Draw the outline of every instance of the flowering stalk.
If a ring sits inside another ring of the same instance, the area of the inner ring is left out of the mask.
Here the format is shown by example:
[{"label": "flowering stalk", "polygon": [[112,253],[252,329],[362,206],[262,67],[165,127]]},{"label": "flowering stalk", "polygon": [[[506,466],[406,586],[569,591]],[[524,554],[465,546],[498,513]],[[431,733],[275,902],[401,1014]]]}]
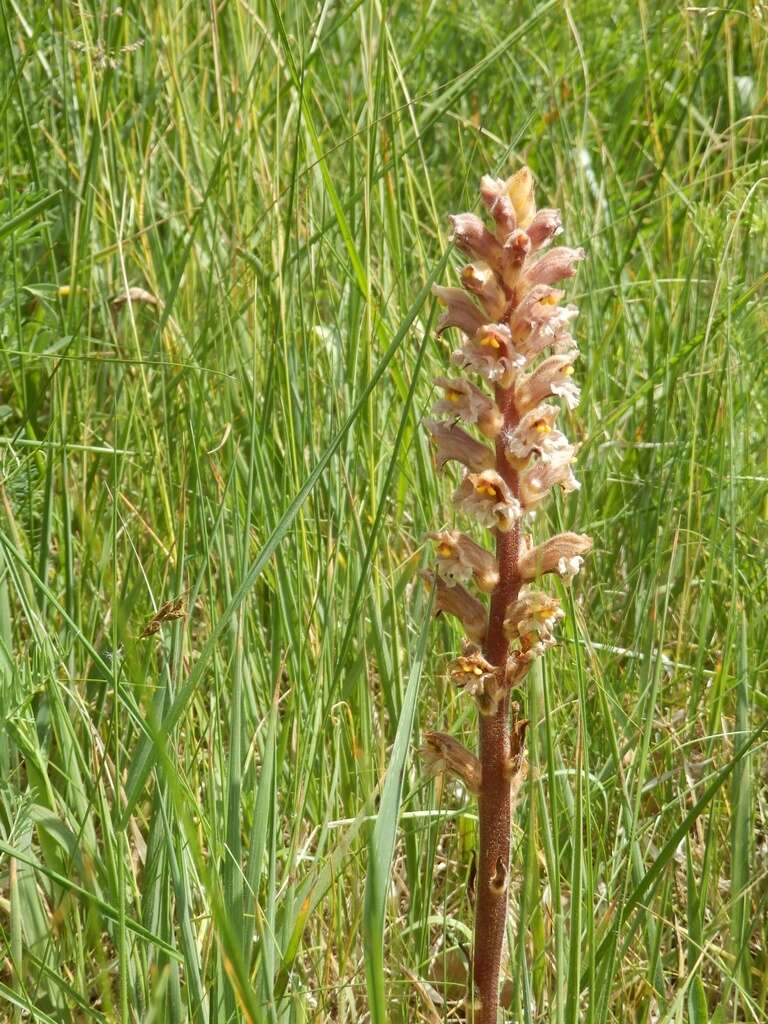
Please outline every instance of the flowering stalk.
[{"label": "flowering stalk", "polygon": [[[432,412],[442,418],[424,421],[436,444],[439,469],[452,459],[466,468],[453,503],[494,533],[496,555],[456,530],[433,533],[437,554],[435,614],[446,613],[458,618],[471,642],[449,668],[451,679],[477,702],[479,714],[479,757],[443,733],[427,733],[423,755],[433,770],[456,774],[479,802],[479,855],[477,872],[472,991],[467,1001],[467,1017],[477,1024],[497,1024],[499,987],[507,915],[511,817],[525,771],[524,744],[526,725],[510,702],[510,690],[524,679],[533,661],[555,643],[553,627],[564,615],[557,599],[529,585],[548,573],[556,574],[567,584],[578,571],[592,543],[584,534],[562,533],[533,548],[523,528],[555,486],[567,493],[579,487],[570,467],[577,449],[555,425],[561,408],[551,402],[560,399],[572,410],[580,398],[571,374],[578,351],[568,326],[578,311],[571,305],[558,305],[564,294],[553,285],[573,275],[585,252],[565,247],[546,248],[562,228],[558,210],[536,210],[532,174],[526,166],[505,181],[484,176],[479,190],[493,225],[468,212],[451,217],[454,243],[473,259],[461,272],[462,288],[433,288],[446,310],[438,325],[438,336],[451,327],[461,333],[461,346],[450,356],[453,364],[484,379],[485,389],[464,378],[437,378],[442,395]],[[488,608],[463,585],[470,584],[491,597]],[[458,420],[479,432],[480,439],[458,426]]]}]

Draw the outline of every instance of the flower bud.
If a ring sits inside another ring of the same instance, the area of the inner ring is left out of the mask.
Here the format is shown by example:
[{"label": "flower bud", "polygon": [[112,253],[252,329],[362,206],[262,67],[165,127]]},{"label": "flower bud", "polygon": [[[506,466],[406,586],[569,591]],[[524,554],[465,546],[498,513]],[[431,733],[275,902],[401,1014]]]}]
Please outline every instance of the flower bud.
[{"label": "flower bud", "polygon": [[496,223],[496,238],[503,245],[509,236],[517,228],[517,217],[513,203],[507,191],[506,183],[502,180],[486,175],[481,178],[480,187],[481,196],[489,212]]},{"label": "flower bud", "polygon": [[531,242],[532,251],[536,251],[549,244],[551,240],[562,232],[562,225],[560,211],[555,209],[541,209],[535,216],[527,229],[527,233]]},{"label": "flower bud", "polygon": [[536,212],[533,176],[528,166],[522,168],[509,178],[506,183],[506,189],[515,209],[518,227],[527,228],[534,218]]}]

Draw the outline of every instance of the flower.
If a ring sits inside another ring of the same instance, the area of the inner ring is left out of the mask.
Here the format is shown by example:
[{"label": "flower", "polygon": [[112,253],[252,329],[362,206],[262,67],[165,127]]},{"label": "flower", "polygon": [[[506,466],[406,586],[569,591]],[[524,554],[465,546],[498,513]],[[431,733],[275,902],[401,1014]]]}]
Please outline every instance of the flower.
[{"label": "flower", "polygon": [[479,794],[481,782],[481,769],[479,759],[451,736],[444,733],[430,731],[424,734],[425,745],[418,751],[431,770],[435,773],[447,771],[460,778],[469,792],[475,795]]},{"label": "flower", "polygon": [[494,270],[500,272],[502,265],[502,248],[499,242],[487,229],[481,218],[474,214],[468,213],[463,213],[449,217],[453,230],[453,243],[462,251],[483,260]]},{"label": "flower", "polygon": [[564,493],[570,493],[580,488],[580,484],[573,474],[571,466],[576,450],[574,446],[568,445],[546,458],[542,458],[532,467],[520,477],[520,498],[522,506],[527,510],[533,509],[543,501],[554,486],[559,486]]},{"label": "flower", "polygon": [[567,328],[568,323],[579,313],[574,305],[562,307],[557,304],[563,293],[545,285],[537,285],[529,291],[517,307],[510,319],[510,330],[513,342],[517,350],[529,361],[543,349],[551,346],[557,351],[567,351],[575,347],[575,343]]},{"label": "flower", "polygon": [[435,379],[435,384],[445,391],[445,397],[436,403],[432,410],[435,414],[448,413],[471,423],[476,423],[481,431],[489,437],[495,437],[501,429],[503,418],[492,399],[479,388],[467,380],[439,377]]},{"label": "flower", "polygon": [[499,669],[487,661],[476,646],[467,644],[462,654],[449,664],[448,670],[451,678],[457,686],[474,696],[484,693],[487,685],[498,676]]},{"label": "flower", "polygon": [[553,427],[560,410],[554,406],[542,404],[527,412],[516,426],[502,435],[508,461],[516,468],[521,468],[533,453],[541,455],[565,450],[570,447],[566,436]]},{"label": "flower", "polygon": [[486,470],[480,473],[467,473],[452,497],[456,506],[475,516],[484,525],[498,528],[500,532],[507,532],[521,516],[520,503],[513,495],[509,487],[499,473],[493,470]]},{"label": "flower", "polygon": [[456,327],[471,338],[483,324],[485,319],[482,313],[464,290],[433,285],[431,291],[447,310],[438,322],[436,332],[438,336],[451,327]]},{"label": "flower", "polygon": [[469,638],[482,643],[486,630],[486,613],[484,605],[461,585],[448,583],[440,577],[430,573],[421,573],[429,584],[435,588],[433,611],[434,616],[446,613],[458,618]]},{"label": "flower", "polygon": [[488,446],[475,439],[455,424],[436,420],[424,420],[424,425],[431,435],[437,448],[436,457],[438,467],[441,471],[446,462],[453,460],[459,462],[472,471],[477,472],[492,468],[495,463],[494,453]]},{"label": "flower", "polygon": [[429,534],[430,539],[435,540],[438,559],[438,572],[449,586],[459,582],[465,582],[473,578],[480,589],[486,592],[492,591],[498,582],[498,570],[495,558],[491,552],[479,545],[466,535],[454,530],[447,530]]},{"label": "flower", "polygon": [[507,183],[503,180],[486,175],[481,178],[480,187],[481,196],[489,212],[496,223],[496,238],[503,245],[509,236],[517,227],[517,215],[513,204],[507,190]]},{"label": "flower", "polygon": [[548,245],[553,238],[562,233],[562,224],[559,210],[546,208],[538,211],[527,229],[527,233],[531,243],[532,250],[536,251]]},{"label": "flower", "polygon": [[488,662],[475,645],[466,645],[462,655],[449,664],[449,673],[455,684],[474,698],[481,714],[493,714],[497,709],[499,701],[505,692],[506,682],[500,669]]},{"label": "flower", "polygon": [[464,289],[474,294],[480,301],[489,319],[494,321],[500,318],[507,306],[507,299],[495,273],[486,263],[470,263],[465,266],[461,273],[461,279]]},{"label": "flower", "polygon": [[550,285],[559,280],[575,276],[576,270],[573,264],[586,259],[586,254],[583,248],[555,247],[527,268],[524,276],[526,285],[531,286],[539,284]]},{"label": "flower", "polygon": [[546,641],[552,637],[552,631],[557,621],[564,617],[564,612],[556,598],[541,591],[529,591],[525,590],[509,608],[504,623],[505,633],[510,640],[537,641]]},{"label": "flower", "polygon": [[451,361],[458,366],[478,372],[481,376],[503,388],[509,387],[514,380],[517,370],[525,364],[525,357],[514,348],[508,326],[501,324],[485,324],[459,349],[452,353]]},{"label": "flower", "polygon": [[579,404],[580,390],[573,379],[573,364],[580,353],[576,348],[567,353],[553,355],[543,360],[532,373],[518,377],[515,386],[515,403],[519,413],[524,413],[530,410],[543,400],[551,395],[563,398],[568,408],[572,410]]},{"label": "flower", "polygon": [[528,227],[532,222],[536,212],[533,177],[529,168],[524,166],[506,181],[506,190],[514,206],[517,219],[517,225],[522,228]]},{"label": "flower", "polygon": [[529,581],[547,573],[556,573],[568,581],[578,572],[583,562],[583,556],[592,549],[592,539],[583,534],[567,532],[555,536],[523,554],[518,563],[518,573],[523,581]]}]

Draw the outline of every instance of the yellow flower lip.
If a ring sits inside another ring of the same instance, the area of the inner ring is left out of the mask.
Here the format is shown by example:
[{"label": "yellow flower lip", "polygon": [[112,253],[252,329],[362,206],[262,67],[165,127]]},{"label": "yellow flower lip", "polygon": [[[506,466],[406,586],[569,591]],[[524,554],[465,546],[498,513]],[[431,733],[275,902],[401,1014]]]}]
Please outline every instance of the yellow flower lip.
[{"label": "yellow flower lip", "polygon": [[562,370],[563,376],[569,377],[573,375],[575,371],[573,366],[569,364],[565,366]]},{"label": "yellow flower lip", "polygon": [[460,392],[449,388],[446,392],[446,398],[450,401],[456,403],[460,402],[462,396]]},{"label": "yellow flower lip", "polygon": [[490,334],[482,337],[480,344],[485,347],[492,347],[496,349],[500,349],[500,344],[495,336]]},{"label": "yellow flower lip", "polygon": [[438,555],[442,557],[450,557],[453,553],[453,549],[450,545],[446,543],[442,543],[437,550]]},{"label": "yellow flower lip", "polygon": [[492,497],[497,497],[497,493],[494,486],[485,482],[481,482],[475,486],[476,492],[480,494],[486,494]]},{"label": "yellow flower lip", "polygon": [[542,435],[545,435],[551,432],[552,430],[551,426],[544,420],[539,420],[534,424],[534,428],[536,432]]}]

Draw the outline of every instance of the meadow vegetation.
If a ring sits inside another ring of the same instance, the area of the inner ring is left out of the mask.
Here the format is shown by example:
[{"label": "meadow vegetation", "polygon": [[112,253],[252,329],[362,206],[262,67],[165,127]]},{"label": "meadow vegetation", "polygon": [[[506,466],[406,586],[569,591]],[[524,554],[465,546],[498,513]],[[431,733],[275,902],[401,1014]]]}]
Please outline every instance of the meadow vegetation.
[{"label": "meadow vegetation", "polygon": [[423,421],[452,343],[436,339],[431,282],[450,283],[462,261],[450,245],[446,213],[472,208],[480,175],[532,167],[543,204],[562,208],[567,242],[589,253],[568,296],[579,304],[581,406],[564,417],[570,439],[580,442],[578,494],[547,509],[541,535],[574,528],[594,538],[594,552],[568,595],[561,642],[518,694],[529,725],[529,770],[514,828],[506,1010],[509,1022],[762,1022],[768,1013],[767,627],[768,395],[765,338],[768,5],[542,1],[288,3],[1,3],[0,226],[0,1020],[48,1022],[458,1022],[469,946],[476,806],[460,787],[426,775],[414,752],[426,727],[473,739],[476,710],[445,678],[460,630],[429,615],[426,533],[454,525],[449,496],[457,473],[436,474]]}]

